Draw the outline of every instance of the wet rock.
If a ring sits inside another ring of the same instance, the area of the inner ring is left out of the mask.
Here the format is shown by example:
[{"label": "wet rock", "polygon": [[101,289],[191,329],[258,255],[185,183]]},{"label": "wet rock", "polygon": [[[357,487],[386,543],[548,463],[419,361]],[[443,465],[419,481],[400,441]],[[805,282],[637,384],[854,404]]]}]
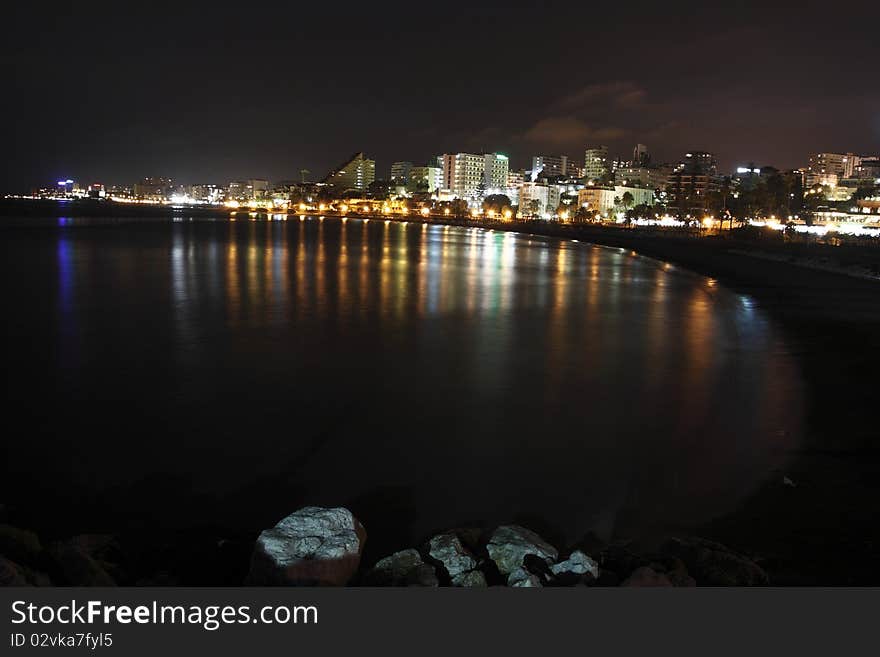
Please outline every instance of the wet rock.
[{"label": "wet rock", "polygon": [[462,573],[452,578],[452,586],[474,588],[484,588],[488,586],[485,575],[480,570],[473,570],[468,572]]},{"label": "wet rock", "polygon": [[247,583],[254,585],[320,585],[341,586],[349,581],[358,568],[366,538],[366,532],[358,520],[346,508],[305,507],[284,518],[274,527],[261,532],[254,548]]},{"label": "wet rock", "polygon": [[372,569],[365,574],[363,584],[370,586],[405,586],[409,584],[411,573],[424,563],[418,551],[414,549],[407,549],[393,554],[378,561]]},{"label": "wet rock", "polygon": [[759,586],[768,584],[768,578],[763,569],[747,557],[734,551],[719,543],[699,538],[672,538],[664,544],[660,551],[664,554],[675,557],[682,561],[689,575],[695,579],[698,584],[713,586]]},{"label": "wet rock", "polygon": [[430,538],[426,550],[429,557],[444,567],[452,579],[462,574],[473,570],[477,565],[477,561],[469,551],[465,548],[457,535],[452,532],[447,532]]},{"label": "wet rock", "polygon": [[99,586],[108,587],[117,586],[115,581],[98,560],[94,559],[82,546],[73,541],[65,541],[52,546],[49,552],[57,570],[67,584],[75,586]]},{"label": "wet rock", "polygon": [[543,587],[540,577],[527,571],[523,568],[516,568],[509,574],[507,582],[508,586],[513,587],[535,588],[536,587]]},{"label": "wet rock", "polygon": [[597,562],[580,550],[575,550],[566,560],[550,566],[551,573],[555,576],[560,576],[564,574],[582,575],[589,574],[594,578],[599,578],[599,567]]},{"label": "wet rock", "polygon": [[486,549],[490,557],[495,563],[502,574],[509,575],[522,566],[525,556],[530,554],[539,557],[549,564],[557,560],[558,551],[535,533],[525,528],[515,525],[499,526],[492,535]]},{"label": "wet rock", "polygon": [[636,569],[620,586],[635,587],[671,587],[672,583],[666,575],[646,566],[643,566]]}]

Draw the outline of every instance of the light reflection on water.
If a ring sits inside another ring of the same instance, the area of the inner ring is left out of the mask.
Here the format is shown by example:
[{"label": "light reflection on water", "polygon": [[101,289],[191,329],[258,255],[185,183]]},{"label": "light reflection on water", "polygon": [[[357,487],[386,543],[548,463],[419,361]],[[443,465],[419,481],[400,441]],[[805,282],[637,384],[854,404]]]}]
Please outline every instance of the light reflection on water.
[{"label": "light reflection on water", "polygon": [[[705,519],[729,509],[780,466],[800,430],[800,392],[795,367],[774,327],[752,303],[709,280],[618,250],[518,234],[415,224],[308,218],[296,221],[128,225],[100,233],[63,226],[51,240],[56,277],[33,277],[36,295],[57,302],[22,306],[26,325],[44,328],[19,339],[22,350],[13,364],[25,370],[30,353],[58,343],[58,358],[27,374],[33,386],[67,398],[66,420],[44,423],[40,443],[52,445],[64,431],[89,426],[89,439],[57,449],[59,476],[96,486],[137,481],[154,475],[185,477],[194,490],[244,499],[262,481],[290,492],[288,500],[273,500],[282,516],[292,503],[353,504],[377,489],[391,488],[417,511],[404,529],[414,535],[445,525],[538,516],[572,538],[589,530],[628,533]],[[23,263],[43,247],[30,241],[17,252]],[[150,445],[136,460],[128,456],[132,444]],[[124,444],[119,441],[118,426],[126,427]]]}]

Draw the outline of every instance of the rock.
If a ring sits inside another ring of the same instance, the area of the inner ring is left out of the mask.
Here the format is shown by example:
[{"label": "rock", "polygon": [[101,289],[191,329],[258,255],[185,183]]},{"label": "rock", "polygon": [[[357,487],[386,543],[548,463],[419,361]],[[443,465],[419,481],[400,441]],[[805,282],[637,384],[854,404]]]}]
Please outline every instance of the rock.
[{"label": "rock", "polygon": [[0,587],[25,586],[29,584],[20,566],[9,560],[4,557],[0,556]]},{"label": "rock", "polygon": [[521,568],[525,556],[531,554],[540,558],[549,564],[556,561],[558,554],[557,550],[532,531],[516,525],[499,526],[492,535],[486,549],[490,557],[495,563],[502,574],[509,575],[514,571]]},{"label": "rock", "polygon": [[430,587],[439,587],[439,581],[435,569],[429,564],[423,563],[409,572],[406,582],[407,586]]},{"label": "rock", "polygon": [[409,583],[411,573],[424,563],[418,551],[414,549],[407,549],[393,554],[378,561],[375,565],[364,577],[364,584],[372,586],[404,586]]},{"label": "rock", "polygon": [[680,587],[692,587],[696,586],[696,581],[690,576],[684,563],[678,558],[672,557],[664,560],[664,573],[668,579],[672,582],[673,586]]},{"label": "rock", "polygon": [[474,570],[457,575],[452,578],[452,586],[464,587],[485,588],[488,584],[485,576],[480,570]]},{"label": "rock", "polygon": [[507,582],[509,587],[542,587],[541,579],[536,575],[529,572],[523,568],[516,568],[509,574]]},{"label": "rock", "polygon": [[579,550],[575,550],[566,560],[550,566],[550,571],[554,576],[558,576],[564,573],[570,573],[576,575],[581,575],[588,574],[597,579],[599,578],[599,568],[598,563],[583,552]]},{"label": "rock", "polygon": [[254,585],[320,585],[341,586],[348,582],[358,569],[367,533],[358,520],[346,508],[305,507],[284,518],[274,527],[261,532],[254,548],[247,583]]},{"label": "rock", "polygon": [[699,538],[672,538],[663,545],[660,552],[680,559],[686,567],[688,574],[694,578],[698,584],[713,586],[755,586],[766,585],[769,579],[766,573],[753,561],[719,543]]},{"label": "rock", "polygon": [[5,524],[0,524],[0,554],[19,563],[33,565],[41,561],[42,546],[36,534],[30,531]]},{"label": "rock", "polygon": [[666,575],[658,572],[648,566],[643,566],[636,569],[621,585],[629,587],[669,587],[673,584]]},{"label": "rock", "polygon": [[116,582],[98,561],[90,556],[83,547],[72,541],[65,541],[52,546],[49,552],[54,563],[67,584],[75,586],[98,586],[109,587],[116,586]]},{"label": "rock", "polygon": [[474,569],[477,565],[477,561],[463,545],[458,536],[452,532],[447,532],[433,537],[428,542],[427,551],[428,555],[442,565],[453,579],[458,576]]}]

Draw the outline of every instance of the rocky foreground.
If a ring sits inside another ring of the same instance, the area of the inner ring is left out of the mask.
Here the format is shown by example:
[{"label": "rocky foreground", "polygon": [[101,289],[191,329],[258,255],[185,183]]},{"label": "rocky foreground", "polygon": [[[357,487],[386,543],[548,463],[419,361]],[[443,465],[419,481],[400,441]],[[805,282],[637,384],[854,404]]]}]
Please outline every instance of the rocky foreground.
[{"label": "rocky foreground", "polygon": [[[506,524],[487,531],[479,529],[452,529],[432,536],[420,546],[393,553],[372,564],[361,563],[367,532],[360,522],[345,508],[306,507],[293,513],[259,535],[252,548],[249,568],[242,584],[256,586],[421,586],[485,587],[490,586],[531,587],[574,586],[749,586],[768,584],[768,575],[754,561],[717,543],[699,538],[670,537],[653,553],[637,553],[622,545],[586,541],[562,551],[528,528]],[[161,576],[133,579],[126,571],[118,543],[110,535],[84,535],[43,546],[35,533],[0,524],[0,586],[48,586],[173,585],[179,582]]]}]

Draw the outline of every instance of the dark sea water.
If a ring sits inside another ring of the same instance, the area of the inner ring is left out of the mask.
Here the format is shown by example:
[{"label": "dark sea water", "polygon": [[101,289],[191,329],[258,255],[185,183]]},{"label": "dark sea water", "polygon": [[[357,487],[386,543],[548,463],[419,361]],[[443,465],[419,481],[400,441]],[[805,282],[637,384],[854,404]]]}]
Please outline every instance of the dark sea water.
[{"label": "dark sea water", "polygon": [[4,353],[10,407],[5,421],[3,500],[40,527],[71,533],[118,527],[164,530],[210,526],[247,531],[269,525],[304,504],[349,505],[364,519],[368,533],[404,546],[444,526],[521,520],[571,540],[591,530],[604,537],[668,530],[726,513],[780,469],[800,434],[802,411],[800,374],[780,333],[750,299],[686,271],[618,249],[527,235],[413,223],[292,217],[285,221],[59,221],[0,229],[6,330]]}]

